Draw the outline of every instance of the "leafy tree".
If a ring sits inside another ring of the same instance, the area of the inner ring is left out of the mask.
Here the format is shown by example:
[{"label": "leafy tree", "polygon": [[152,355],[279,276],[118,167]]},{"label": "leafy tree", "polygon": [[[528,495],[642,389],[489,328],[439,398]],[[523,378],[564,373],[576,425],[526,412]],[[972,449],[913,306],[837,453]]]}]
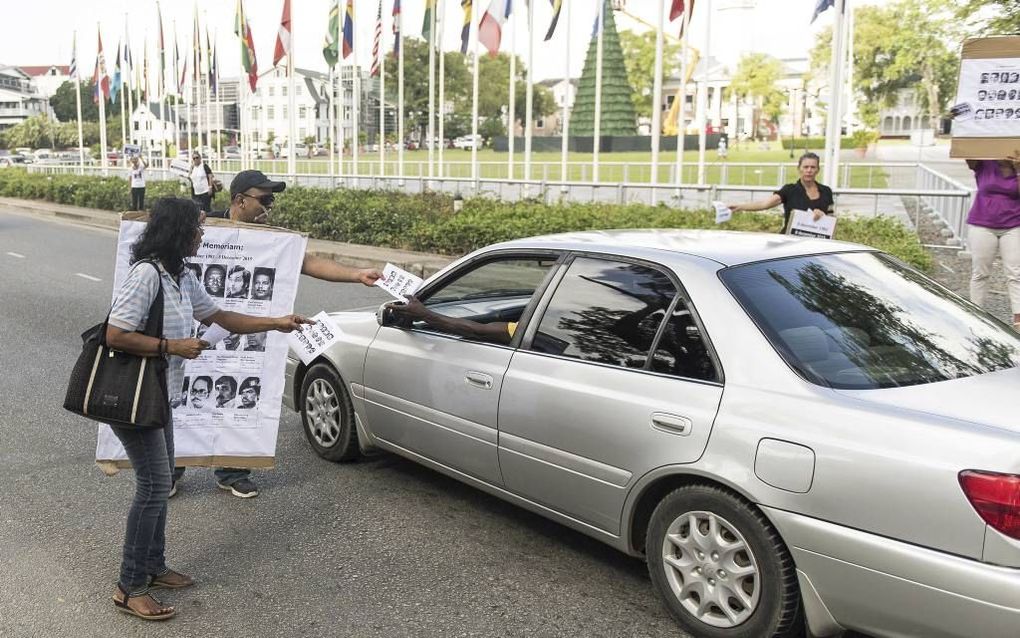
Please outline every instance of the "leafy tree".
[{"label": "leafy tree", "polygon": [[754,105],[752,120],[752,138],[758,138],[760,120],[763,116],[773,123],[777,123],[785,105],[785,95],[777,86],[777,82],[781,79],[783,71],[782,63],[777,59],[765,53],[751,53],[743,55],[738,63],[729,88],[740,99],[752,101]]},{"label": "leafy tree", "polygon": [[[412,39],[404,38],[401,43],[404,48],[404,108],[405,126],[409,129],[419,129],[421,139],[425,138],[427,129],[429,94],[428,70],[429,48],[426,42],[416,38]],[[455,111],[463,111],[470,112],[471,73],[464,56],[458,52],[445,52],[444,57],[444,96],[446,100],[453,103]],[[390,99],[396,102],[397,82],[387,82],[387,91],[390,95]],[[438,79],[434,88],[438,101]],[[435,63],[438,75],[439,60],[437,55]]]},{"label": "leafy tree", "polygon": [[[654,82],[656,51],[656,37],[654,31],[637,34],[628,30],[619,32],[620,42],[623,52],[629,83],[632,90],[631,99],[638,117],[651,118]],[[681,46],[664,38],[663,47],[663,76],[669,77],[680,73]]]},{"label": "leafy tree", "polygon": [[5,137],[9,146],[15,147],[50,148],[54,146],[55,127],[53,121],[45,114],[39,114],[21,122],[5,132]]},{"label": "leafy tree", "polygon": [[[49,99],[50,105],[53,109],[57,119],[62,122],[74,122],[77,118],[75,87],[73,81],[65,81]],[[91,79],[80,83],[81,95],[82,121],[99,121],[99,105],[92,100],[94,84]],[[115,104],[106,99],[105,109],[108,120],[113,113],[119,115],[120,103]],[[119,100],[121,94],[117,94]]]},{"label": "leafy tree", "polygon": [[[854,39],[854,89],[866,99],[858,101],[862,121],[870,127],[878,127],[878,110],[883,106],[893,106],[897,101],[899,92],[904,89],[914,90],[932,128],[937,130],[939,119],[955,89],[959,60],[956,51],[957,34],[951,21],[952,17],[941,0],[897,0],[882,7],[866,5],[856,9]],[[811,54],[813,74],[826,74],[831,54],[831,27],[820,33]]]},{"label": "leafy tree", "polygon": [[444,122],[444,135],[450,138],[457,138],[471,133],[471,126],[470,115],[462,112],[457,112],[446,115]]},{"label": "leafy tree", "polygon": [[506,128],[499,116],[492,116],[484,120],[480,125],[478,130],[480,135],[483,139],[484,144],[487,146],[494,137],[506,136]]},{"label": "leafy tree", "polygon": [[313,147],[317,140],[314,135],[307,135],[302,140],[306,147],[306,154],[307,158],[311,158],[313,151]]},{"label": "leafy tree", "polygon": [[[605,23],[603,29],[603,57],[601,90],[600,135],[632,135],[636,134],[636,117],[633,103],[631,99],[632,90],[629,82],[623,54],[615,24],[614,11],[606,0]],[[582,136],[594,135],[597,46],[597,37],[591,37],[571,118],[571,129],[574,134]]]},{"label": "leafy tree", "polygon": [[963,21],[971,35],[999,35],[1014,34],[1020,32],[1020,2],[1000,0],[961,0],[954,4],[954,14],[957,19]]}]

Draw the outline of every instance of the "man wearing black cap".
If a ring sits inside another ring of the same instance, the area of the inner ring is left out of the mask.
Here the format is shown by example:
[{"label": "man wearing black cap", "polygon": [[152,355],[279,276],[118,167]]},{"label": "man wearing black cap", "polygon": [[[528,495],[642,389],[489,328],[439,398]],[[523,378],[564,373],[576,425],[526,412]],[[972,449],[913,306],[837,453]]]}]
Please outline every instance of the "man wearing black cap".
[{"label": "man wearing black cap", "polygon": [[[274,200],[274,193],[282,192],[286,187],[286,182],[270,180],[261,170],[243,170],[236,175],[230,185],[230,206],[227,210],[207,213],[207,217],[224,218],[239,222],[261,224],[268,223]],[[360,269],[343,266],[332,260],[306,254],[302,266],[302,274],[326,281],[361,283],[371,287],[383,275],[379,270],[370,268]],[[218,486],[239,497],[246,498],[257,496],[257,488],[250,478],[250,469],[218,468],[215,472]],[[184,467],[177,467],[174,472],[171,495],[176,494],[176,484],[184,472]]]}]

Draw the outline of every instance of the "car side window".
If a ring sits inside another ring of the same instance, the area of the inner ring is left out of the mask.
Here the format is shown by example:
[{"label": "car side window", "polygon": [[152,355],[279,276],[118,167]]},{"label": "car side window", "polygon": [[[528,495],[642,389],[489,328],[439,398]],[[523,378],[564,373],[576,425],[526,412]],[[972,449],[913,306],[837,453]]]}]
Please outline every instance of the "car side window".
[{"label": "car side window", "polygon": [[[489,260],[440,284],[438,288],[429,291],[423,302],[428,308],[436,313],[450,317],[467,319],[482,323],[504,322],[511,323],[518,322],[535,293],[559,258],[554,255],[543,256],[508,256]],[[432,326],[430,330],[441,331]],[[418,326],[425,327],[422,321]]]},{"label": "car side window", "polygon": [[559,355],[594,362],[636,369],[647,368],[649,354],[665,315],[677,293],[676,287],[663,272],[641,265],[607,259],[580,257],[573,260],[551,299],[532,341],[531,349],[537,352]]},{"label": "car side window", "polygon": [[704,339],[687,302],[681,294],[676,304],[654,350],[649,369],[656,372],[688,378],[714,382],[719,380],[717,371]]}]

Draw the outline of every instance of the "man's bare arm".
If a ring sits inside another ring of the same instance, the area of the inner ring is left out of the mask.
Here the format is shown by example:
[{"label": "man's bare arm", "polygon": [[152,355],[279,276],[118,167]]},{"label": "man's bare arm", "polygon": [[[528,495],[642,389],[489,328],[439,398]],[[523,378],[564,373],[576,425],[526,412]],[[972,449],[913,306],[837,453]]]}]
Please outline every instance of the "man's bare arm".
[{"label": "man's bare arm", "polygon": [[367,286],[371,286],[383,276],[379,270],[369,268],[361,269],[344,266],[332,260],[313,255],[305,254],[301,273],[324,281],[361,283]]}]

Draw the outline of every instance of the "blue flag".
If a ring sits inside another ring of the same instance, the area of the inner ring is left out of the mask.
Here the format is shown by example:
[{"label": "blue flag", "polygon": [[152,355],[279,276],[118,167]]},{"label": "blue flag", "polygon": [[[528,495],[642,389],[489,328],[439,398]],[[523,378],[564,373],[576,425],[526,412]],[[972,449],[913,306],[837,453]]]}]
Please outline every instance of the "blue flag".
[{"label": "blue flag", "polygon": [[115,68],[115,70],[110,89],[110,93],[111,103],[115,104],[117,100],[117,96],[122,84],[121,69],[120,43],[118,43],[117,50],[117,58]]},{"label": "blue flag", "polygon": [[818,16],[829,8],[834,6],[834,0],[816,0],[816,5],[811,20],[811,24],[816,20]]}]

